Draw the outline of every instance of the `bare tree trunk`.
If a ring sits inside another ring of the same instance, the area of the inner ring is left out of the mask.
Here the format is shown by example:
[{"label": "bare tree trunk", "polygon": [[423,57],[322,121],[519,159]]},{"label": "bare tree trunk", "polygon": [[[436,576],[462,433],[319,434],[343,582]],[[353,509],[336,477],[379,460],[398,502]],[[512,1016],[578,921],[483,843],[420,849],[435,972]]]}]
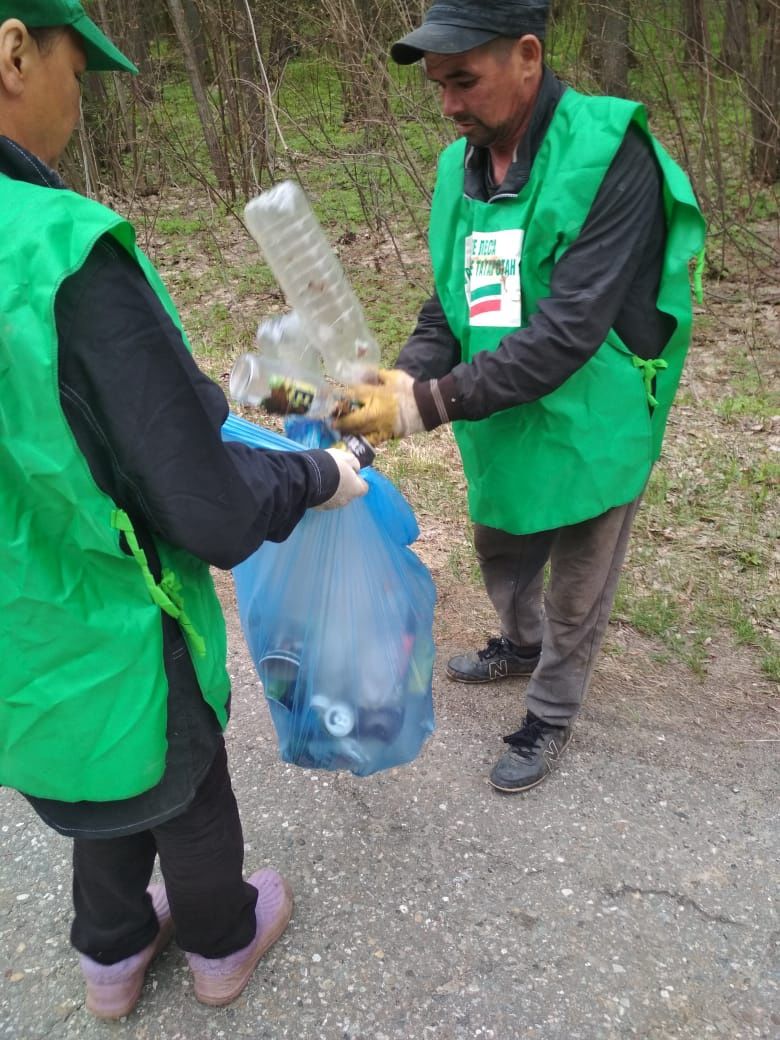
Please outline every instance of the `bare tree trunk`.
[{"label": "bare tree trunk", "polygon": [[[118,94],[106,77],[98,73],[88,73],[82,103],[83,112],[82,129],[78,141],[74,141],[72,150],[73,160],[69,165],[69,179],[71,183],[82,185],[89,194],[98,194],[100,187],[108,186],[116,192],[122,192],[124,185],[124,174],[121,159],[127,148],[126,126],[118,101]],[[79,177],[72,180],[76,167],[81,163],[83,167],[82,173],[85,180]]]},{"label": "bare tree trunk", "polygon": [[377,55],[377,25],[381,22],[383,11],[379,0],[323,0],[322,6],[328,27],[328,35],[335,46],[334,64],[341,83],[344,106],[344,121],[371,124],[376,128],[380,127],[388,113],[387,61],[384,49]]},{"label": "bare tree trunk", "polygon": [[214,71],[205,36],[203,21],[196,0],[183,0],[183,8],[197,60],[204,82],[211,82],[214,78]]},{"label": "bare tree trunk", "polygon": [[127,121],[132,131],[127,142],[132,165],[133,189],[145,196],[159,189],[161,171],[161,159],[158,143],[154,141],[151,131],[151,108],[157,96],[157,85],[155,81],[155,70],[152,60],[152,42],[155,29],[155,13],[151,0],[137,0],[116,5],[121,24],[120,32],[121,48],[139,68],[139,76],[127,78]]},{"label": "bare tree trunk", "polygon": [[716,211],[725,218],[728,209],[719,120],[719,101],[706,5],[704,0],[685,0],[685,58],[693,63],[694,80],[698,82],[696,97],[698,113],[697,181],[703,193],[707,191],[708,181],[714,194],[706,201],[711,212]]},{"label": "bare tree trunk", "polygon": [[[115,21],[114,32],[118,33],[120,47],[139,69],[139,77],[133,77],[133,84],[138,80],[143,84],[143,92],[151,92],[152,80],[151,43],[154,32],[154,21],[148,0],[136,0],[135,3],[123,3],[115,5],[118,17]],[[101,0],[102,7],[105,0]]]},{"label": "bare tree trunk", "polygon": [[686,58],[696,64],[704,66],[706,59],[707,18],[705,8],[705,0],[685,0],[683,9],[685,41],[684,53]]},{"label": "bare tree trunk", "polygon": [[247,172],[252,188],[259,186],[263,170],[267,169],[272,173],[277,137],[281,133],[276,120],[276,96],[281,85],[288,62],[298,51],[300,46],[296,39],[301,14],[298,0],[286,0],[285,8],[269,11],[263,0],[235,0],[245,11],[242,21],[248,27],[247,36],[239,52],[239,72],[244,101],[247,130]]},{"label": "bare tree trunk", "polygon": [[59,170],[66,184],[74,191],[93,197],[97,195],[96,187],[100,179],[100,172],[97,165],[92,139],[82,120],[75,134],[73,135],[59,164]]},{"label": "bare tree trunk", "polygon": [[780,129],[778,123],[780,108],[780,8],[776,0],[758,0],[759,26],[764,37],[756,85],[750,89],[752,105],[752,122],[754,142],[751,159],[754,174],[762,183],[773,184],[780,178]]},{"label": "bare tree trunk", "polygon": [[590,5],[587,10],[586,32],[583,45],[583,56],[593,71],[603,92],[611,95],[626,96],[628,92],[630,5],[629,0],[609,0],[609,2]]},{"label": "bare tree trunk", "polygon": [[[115,77],[114,87],[117,97],[123,125],[123,135],[126,143],[135,135],[131,123],[129,92],[128,84],[119,77]],[[99,20],[107,33],[115,40],[121,50],[125,46],[125,42],[119,25],[114,26],[109,16],[105,0],[96,0],[99,14]]]},{"label": "bare tree trunk", "polygon": [[[265,166],[273,176],[277,145],[278,141],[286,148],[276,116],[276,96],[282,84],[288,63],[299,54],[302,48],[301,27],[302,12],[300,0],[288,0],[283,17],[274,17],[269,22],[265,19],[267,30],[267,45],[263,58],[264,65],[262,81],[265,92],[263,100],[263,128],[264,136],[261,166]],[[254,25],[260,25],[262,19],[254,17]]]},{"label": "bare tree trunk", "polygon": [[250,187],[257,178],[252,174],[258,163],[261,168],[265,161],[265,121],[262,102],[264,92],[258,62],[259,39],[256,26],[246,0],[233,0],[235,8],[235,29],[234,44],[236,72],[237,76],[235,85],[236,99],[241,128],[239,143],[241,155],[240,174],[242,191],[247,197],[250,193]]},{"label": "bare tree trunk", "polygon": [[220,142],[198,59],[181,0],[166,0],[167,4],[182,51],[185,67],[189,80],[213,169],[219,188],[228,194],[231,199],[235,198],[235,190],[225,152]]},{"label": "bare tree trunk", "polygon": [[159,150],[150,133],[150,110],[156,96],[155,67],[152,58],[152,39],[167,24],[167,16],[162,16],[155,0],[91,0],[89,7],[91,15],[117,45],[139,68],[139,77],[120,75],[110,77],[91,75],[87,78],[84,105],[86,120],[78,151],[91,191],[106,181],[113,190],[127,194],[138,189],[143,193],[154,190],[158,182],[161,163]]},{"label": "bare tree trunk", "polygon": [[[78,166],[82,166],[82,174],[78,181],[89,193],[96,194],[102,184],[120,193],[124,187],[124,173],[121,160],[135,136],[133,123],[134,119],[130,86],[122,76],[106,77],[97,74],[89,74],[86,79],[83,102],[84,129],[74,146],[68,172],[73,177]],[[96,0],[91,16],[108,35],[117,41],[119,48],[126,46],[119,25],[111,22],[105,0]]]},{"label": "bare tree trunk", "polygon": [[750,51],[749,40],[749,21],[748,6],[744,0],[726,0],[726,4],[723,41],[721,52],[721,60],[731,70],[743,75],[747,70]]}]

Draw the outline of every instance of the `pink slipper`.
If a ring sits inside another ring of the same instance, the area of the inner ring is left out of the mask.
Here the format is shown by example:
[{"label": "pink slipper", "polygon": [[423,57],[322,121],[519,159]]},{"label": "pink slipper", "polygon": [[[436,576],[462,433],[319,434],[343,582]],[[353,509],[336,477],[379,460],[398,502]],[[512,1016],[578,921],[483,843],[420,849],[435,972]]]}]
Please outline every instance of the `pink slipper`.
[{"label": "pink slipper", "polygon": [[87,1009],[99,1019],[118,1019],[127,1015],[133,1010],[141,994],[147,967],[168,944],[174,929],[164,884],[153,884],[148,889],[159,924],[159,931],[154,941],[138,953],[111,965],[103,965],[84,954],[80,954],[80,965],[87,984],[86,1003]]},{"label": "pink slipper", "polygon": [[186,954],[194,980],[195,995],[200,1002],[212,1006],[224,1006],[236,999],[245,988],[260,959],[283,933],[291,917],[293,908],[293,896],[289,884],[273,869],[265,868],[252,874],[247,881],[259,891],[256,909],[257,930],[254,940],[244,948],[223,958],[209,959],[194,953]]}]

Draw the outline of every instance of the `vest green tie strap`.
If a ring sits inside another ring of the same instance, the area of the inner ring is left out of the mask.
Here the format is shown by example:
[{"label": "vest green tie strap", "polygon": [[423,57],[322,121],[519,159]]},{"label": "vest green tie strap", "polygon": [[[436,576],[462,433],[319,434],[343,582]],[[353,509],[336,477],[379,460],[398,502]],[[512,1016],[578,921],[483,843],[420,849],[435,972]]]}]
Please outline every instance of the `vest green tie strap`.
[{"label": "vest green tie strap", "polygon": [[182,585],[175,573],[169,569],[164,570],[161,582],[157,583],[152,574],[145,554],[139,543],[129,516],[124,510],[113,510],[110,525],[124,534],[129,548],[141,571],[152,600],[158,607],[177,621],[188,637],[188,642],[194,652],[203,657],[206,652],[206,642],[197,631],[183,608]]},{"label": "vest green tie strap", "polygon": [[632,359],[634,367],[642,369],[642,372],[648,403],[653,408],[657,407],[658,401],[653,394],[653,384],[658,372],[669,368],[668,363],[664,360],[659,358],[651,359],[645,359],[634,355]]},{"label": "vest green tie strap", "polygon": [[703,304],[703,275],[706,257],[706,244],[700,250],[696,256],[696,263],[694,272],[693,283],[695,298],[699,304]]}]

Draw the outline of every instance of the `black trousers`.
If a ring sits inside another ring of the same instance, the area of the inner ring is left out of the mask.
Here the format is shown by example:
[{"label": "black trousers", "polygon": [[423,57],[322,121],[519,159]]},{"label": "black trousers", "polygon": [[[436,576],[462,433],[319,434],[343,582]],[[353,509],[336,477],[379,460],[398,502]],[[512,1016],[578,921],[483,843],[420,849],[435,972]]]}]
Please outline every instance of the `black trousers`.
[{"label": "black trousers", "polygon": [[210,958],[221,958],[250,944],[256,932],[255,907],[258,892],[243,880],[244,845],[241,824],[227,766],[226,750],[222,742],[210,769],[187,809],[179,816],[139,833],[117,838],[73,839],[73,895],[75,914],[70,939],[75,948],[101,964],[113,964],[142,950],[155,939],[159,927],[146,890],[158,855],[179,944],[184,950]]}]

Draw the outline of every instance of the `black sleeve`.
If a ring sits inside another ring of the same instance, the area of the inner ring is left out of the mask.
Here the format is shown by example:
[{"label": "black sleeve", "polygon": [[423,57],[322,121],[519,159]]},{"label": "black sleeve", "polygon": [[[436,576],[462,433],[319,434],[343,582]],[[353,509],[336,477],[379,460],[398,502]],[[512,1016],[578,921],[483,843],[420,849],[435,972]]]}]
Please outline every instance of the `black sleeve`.
[{"label": "black sleeve", "polygon": [[140,517],[154,533],[215,566],[229,569],[245,558],[264,540],[284,540],[308,507],[324,502],[338,487],[338,466],[325,452],[271,452],[222,441],[220,431],[229,409],[223,391],[197,368],[181,336],[133,258],[107,236],[100,240],[82,268],[63,282],[54,302],[59,344],[60,397],[66,418],[99,486],[134,517]]},{"label": "black sleeve", "polygon": [[477,420],[517,404],[531,402],[555,390],[594,355],[613,325],[634,351],[645,356],[658,356],[674,328],[673,322],[654,307],[666,238],[660,173],[650,145],[642,133],[632,127],[614,159],[578,237],[553,269],[550,295],[540,303],[528,326],[504,337],[496,352],[481,352],[468,364],[457,364],[450,376],[439,382],[439,390],[450,417]]},{"label": "black sleeve", "polygon": [[396,367],[401,368],[418,380],[440,379],[452,370],[460,359],[460,345],[451,330],[437,294],[434,294],[421,308],[415,329],[400,353],[396,362]]}]

